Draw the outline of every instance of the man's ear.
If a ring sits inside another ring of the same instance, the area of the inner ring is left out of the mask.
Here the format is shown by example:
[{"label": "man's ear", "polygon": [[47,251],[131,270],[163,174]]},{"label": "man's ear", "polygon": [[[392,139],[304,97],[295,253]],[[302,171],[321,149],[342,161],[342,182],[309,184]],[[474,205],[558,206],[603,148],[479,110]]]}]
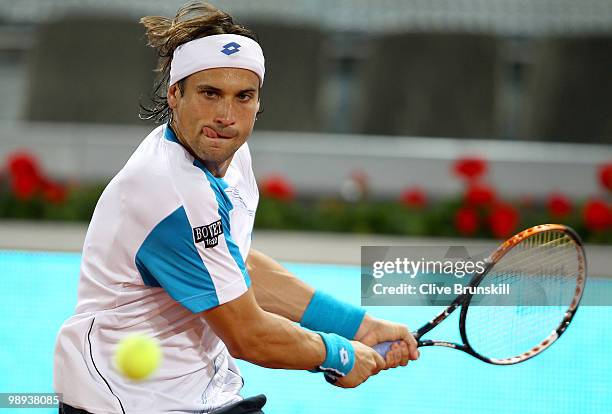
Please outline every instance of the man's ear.
[{"label": "man's ear", "polygon": [[172,85],[168,88],[167,97],[167,101],[170,108],[171,109],[175,109],[177,105],[178,100],[181,96],[181,92],[177,82]]}]

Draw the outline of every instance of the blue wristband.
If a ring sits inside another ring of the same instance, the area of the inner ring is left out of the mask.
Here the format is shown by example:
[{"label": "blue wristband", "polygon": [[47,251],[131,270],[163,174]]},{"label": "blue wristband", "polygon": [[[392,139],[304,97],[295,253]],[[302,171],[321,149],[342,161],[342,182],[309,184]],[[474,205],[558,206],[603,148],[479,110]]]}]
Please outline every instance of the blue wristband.
[{"label": "blue wristband", "polygon": [[365,315],[365,310],[347,303],[340,301],[325,293],[320,291],[316,291],[313,296],[304,313],[300,322],[301,326],[316,331],[338,334],[348,339],[354,338]]},{"label": "blue wristband", "polygon": [[348,374],[353,368],[355,361],[354,349],[351,343],[346,339],[338,335],[319,332],[316,333],[321,336],[326,348],[326,357],[322,364],[319,367],[318,371],[322,371],[335,377],[342,377]]}]

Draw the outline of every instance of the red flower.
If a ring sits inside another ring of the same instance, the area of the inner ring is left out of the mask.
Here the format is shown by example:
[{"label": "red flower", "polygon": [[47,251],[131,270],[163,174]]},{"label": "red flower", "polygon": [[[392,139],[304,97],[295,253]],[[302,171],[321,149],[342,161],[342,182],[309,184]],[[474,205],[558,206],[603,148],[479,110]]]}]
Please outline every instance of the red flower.
[{"label": "red flower", "polygon": [[478,230],[479,224],[479,220],[477,212],[473,209],[469,207],[463,207],[458,210],[455,215],[455,222],[454,222],[456,230],[462,235],[465,236],[473,235]]},{"label": "red flower", "polygon": [[600,199],[590,199],[585,205],[583,212],[583,218],[586,226],[589,230],[596,231],[603,231],[612,226],[612,213],[604,201]]},{"label": "red flower", "polygon": [[464,198],[468,205],[473,206],[485,206],[489,205],[495,201],[496,197],[495,192],[493,188],[486,184],[478,183],[472,183],[467,189],[465,193]]},{"label": "red flower", "polygon": [[31,155],[27,153],[23,152],[16,152],[8,156],[8,169],[12,177],[26,175],[37,178],[41,177],[40,169],[37,160]]},{"label": "red flower", "polygon": [[28,200],[35,196],[41,185],[42,181],[42,177],[37,160],[30,154],[23,152],[16,152],[8,156],[7,164],[11,179],[11,188],[16,198],[20,200]]},{"label": "red flower", "polygon": [[549,196],[547,203],[547,208],[551,216],[558,218],[564,217],[570,214],[572,210],[572,204],[570,200],[564,195],[560,193],[554,193]]},{"label": "red flower", "polygon": [[517,210],[512,206],[508,204],[499,204],[495,206],[488,218],[488,224],[493,235],[498,238],[503,238],[511,236],[515,232],[519,222],[519,215]]},{"label": "red flower", "polygon": [[453,167],[454,174],[460,178],[468,181],[472,181],[477,179],[483,176],[486,172],[488,167],[487,162],[483,159],[475,157],[466,157],[458,159],[454,164]]},{"label": "red flower", "polygon": [[263,194],[273,199],[284,201],[292,201],[295,197],[295,191],[292,185],[288,180],[283,177],[279,175],[273,175],[268,177],[262,181],[261,187]]},{"label": "red flower", "polygon": [[406,206],[412,208],[422,208],[426,205],[427,201],[427,197],[425,193],[421,188],[417,187],[413,187],[402,192],[400,199],[401,203]]},{"label": "red flower", "polygon": [[54,204],[59,204],[63,203],[66,199],[67,195],[67,191],[66,187],[51,181],[45,180],[42,185],[42,193],[45,200],[50,202]]},{"label": "red flower", "polygon": [[24,201],[29,200],[35,196],[40,186],[40,182],[38,178],[32,175],[21,174],[23,175],[18,175],[12,178],[11,185],[13,193],[18,200]]},{"label": "red flower", "polygon": [[599,178],[601,185],[609,191],[612,191],[612,162],[603,164],[599,167]]}]

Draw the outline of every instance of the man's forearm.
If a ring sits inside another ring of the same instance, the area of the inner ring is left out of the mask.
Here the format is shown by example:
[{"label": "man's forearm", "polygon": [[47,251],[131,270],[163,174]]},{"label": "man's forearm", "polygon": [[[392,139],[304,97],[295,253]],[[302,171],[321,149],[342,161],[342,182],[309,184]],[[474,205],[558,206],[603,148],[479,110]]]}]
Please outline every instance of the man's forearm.
[{"label": "man's forearm", "polygon": [[213,330],[225,344],[232,356],[269,368],[300,369],[311,369],[318,367],[330,368],[346,374],[351,370],[353,358],[353,347],[349,341],[337,335],[322,333],[316,333],[302,329],[283,317],[263,310],[256,301],[251,288],[246,293],[234,300],[205,311],[203,315]]},{"label": "man's forearm", "polygon": [[365,312],[359,308],[337,300],[332,296],[320,291],[315,294],[315,289],[300,280],[272,258],[258,251],[251,249],[247,262],[247,268],[251,277],[252,284],[256,299],[260,307],[269,312],[282,316],[295,322],[299,322],[305,327],[312,330],[335,333],[352,340],[362,324]]},{"label": "man's forearm", "polygon": [[282,317],[268,312],[264,322],[250,331],[250,337],[239,346],[234,348],[233,356],[269,368],[298,369],[312,369],[320,365],[325,357],[325,347],[321,338],[318,334],[301,329]]},{"label": "man's forearm", "polygon": [[251,280],[256,299],[261,308],[267,311],[284,317],[295,322],[299,322],[314,293],[314,289],[294,276],[274,259],[254,249],[251,249],[246,264]]}]

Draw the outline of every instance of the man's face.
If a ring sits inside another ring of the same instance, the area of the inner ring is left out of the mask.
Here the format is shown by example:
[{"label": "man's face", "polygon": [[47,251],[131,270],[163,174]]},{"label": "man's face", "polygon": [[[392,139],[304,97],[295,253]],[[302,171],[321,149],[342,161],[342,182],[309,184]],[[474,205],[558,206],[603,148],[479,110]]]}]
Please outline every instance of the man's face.
[{"label": "man's face", "polygon": [[252,131],[256,115],[259,109],[259,78],[255,73],[245,69],[229,68],[214,68],[195,73],[185,79],[182,92],[175,83],[168,89],[168,102],[173,114],[173,127],[180,141],[215,174],[218,170],[223,175],[233,155],[248,138]]}]

